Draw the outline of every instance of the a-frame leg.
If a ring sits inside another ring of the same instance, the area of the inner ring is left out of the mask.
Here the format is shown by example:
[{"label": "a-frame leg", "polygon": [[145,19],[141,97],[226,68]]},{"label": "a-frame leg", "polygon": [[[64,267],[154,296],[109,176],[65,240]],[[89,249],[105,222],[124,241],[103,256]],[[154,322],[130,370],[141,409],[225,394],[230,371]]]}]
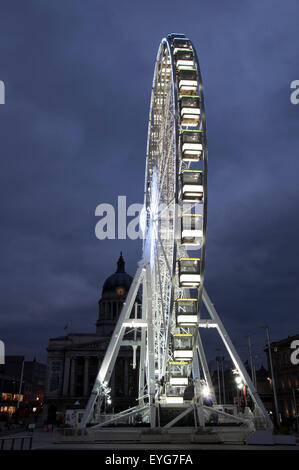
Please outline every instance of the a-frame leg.
[{"label": "a-frame leg", "polygon": [[154,340],[153,326],[152,309],[152,300],[151,277],[151,268],[148,263],[145,269],[146,269],[145,285],[146,299],[146,310],[147,332],[147,372],[148,370],[147,379],[147,384],[149,397],[150,413],[150,425],[153,429],[156,425],[156,410],[154,401],[155,395],[155,360],[154,355],[155,351]]},{"label": "a-frame leg", "polygon": [[144,263],[142,259],[140,262],[134,278],[129,290],[127,297],[122,309],[114,331],[111,337],[109,345],[107,349],[93,387],[90,397],[81,422],[79,427],[85,427],[91,418],[96,401],[99,395],[99,392],[102,384],[106,383],[108,384],[110,379],[121,344],[125,330],[124,322],[129,319],[136,297],[140,284],[144,275]]},{"label": "a-frame leg", "polygon": [[212,382],[208,366],[201,338],[200,334],[198,331],[197,338],[197,346],[199,354],[201,365],[202,367],[205,380],[211,392],[212,397],[213,401],[215,404],[217,403],[213,385]]},{"label": "a-frame leg", "polygon": [[203,289],[203,295],[202,299],[212,319],[216,324],[217,329],[228,352],[233,362],[235,367],[247,386],[249,390],[251,396],[255,404],[261,411],[266,421],[269,428],[272,428],[273,426],[272,422],[248,374],[246,369],[226,331],[222,322],[216,310],[209,297],[204,287]]}]

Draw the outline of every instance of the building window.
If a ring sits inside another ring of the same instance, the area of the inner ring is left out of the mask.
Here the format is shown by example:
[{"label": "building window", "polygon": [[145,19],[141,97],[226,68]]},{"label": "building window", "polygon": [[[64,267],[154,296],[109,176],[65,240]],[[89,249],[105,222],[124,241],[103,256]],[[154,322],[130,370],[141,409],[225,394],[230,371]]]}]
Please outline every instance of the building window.
[{"label": "building window", "polygon": [[55,360],[57,361],[52,361],[50,374],[49,387],[49,391],[51,392],[58,391],[60,383],[60,379],[62,367],[62,361],[59,361]]}]

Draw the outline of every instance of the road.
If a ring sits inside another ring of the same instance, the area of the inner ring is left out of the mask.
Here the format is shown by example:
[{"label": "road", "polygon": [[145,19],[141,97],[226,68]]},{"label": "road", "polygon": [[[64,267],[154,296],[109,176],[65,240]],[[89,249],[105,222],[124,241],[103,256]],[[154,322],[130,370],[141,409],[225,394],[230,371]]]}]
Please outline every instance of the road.
[{"label": "road", "polygon": [[[24,436],[28,437],[33,436],[32,446],[32,450],[108,450],[106,451],[117,450],[168,450],[236,450],[240,451],[245,450],[283,450],[294,451],[299,450],[299,443],[295,446],[276,445],[276,446],[252,446],[232,444],[204,444],[188,443],[178,444],[174,443],[162,444],[156,443],[152,444],[148,443],[116,442],[89,442],[87,436],[83,439],[75,437],[67,442],[62,441],[60,434],[53,432],[46,432],[42,429],[37,429],[32,433],[27,432],[21,433],[14,433],[0,437],[1,438],[9,439],[14,437],[19,438]],[[5,449],[10,449],[10,443],[6,440]],[[20,447],[18,442],[16,448]]]}]

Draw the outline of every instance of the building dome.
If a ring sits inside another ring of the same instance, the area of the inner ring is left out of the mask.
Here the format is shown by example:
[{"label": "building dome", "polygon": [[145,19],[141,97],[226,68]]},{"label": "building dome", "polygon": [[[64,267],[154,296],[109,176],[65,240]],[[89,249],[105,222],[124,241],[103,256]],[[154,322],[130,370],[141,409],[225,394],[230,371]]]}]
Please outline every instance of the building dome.
[{"label": "building dome", "polygon": [[[130,275],[125,272],[125,263],[121,252],[117,264],[117,269],[115,273],[108,277],[104,283],[102,291],[102,296],[98,303],[99,305],[99,315],[96,324],[97,329],[96,332],[99,336],[108,337],[112,335],[114,329],[131,286],[133,279]],[[138,306],[142,303],[139,296],[137,293],[132,310],[139,315]]]},{"label": "building dome", "polygon": [[104,283],[102,293],[102,297],[111,296],[111,294],[115,294],[118,296],[126,296],[132,283],[133,279],[130,275],[125,272],[125,262],[121,253],[119,258],[117,262],[117,271],[106,279]]}]

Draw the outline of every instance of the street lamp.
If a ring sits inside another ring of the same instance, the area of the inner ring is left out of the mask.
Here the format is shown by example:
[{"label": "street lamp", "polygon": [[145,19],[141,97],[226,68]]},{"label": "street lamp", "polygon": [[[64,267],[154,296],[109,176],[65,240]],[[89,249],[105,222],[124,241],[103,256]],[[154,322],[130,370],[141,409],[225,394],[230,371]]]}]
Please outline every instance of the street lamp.
[{"label": "street lamp", "polygon": [[224,369],[224,358],[222,355],[221,360],[222,375],[223,391],[223,404],[227,403],[226,402],[225,384]]},{"label": "street lamp", "polygon": [[277,426],[281,425],[280,424],[277,395],[276,390],[276,386],[273,368],[272,354],[271,350],[270,343],[269,329],[267,325],[264,325],[260,327],[266,330],[266,332],[269,355],[270,366],[270,370],[271,374],[273,391],[274,399],[275,410]]},{"label": "street lamp", "polygon": [[24,357],[23,359],[21,373],[19,389],[17,405],[17,409],[19,409],[20,403],[20,398],[22,391],[23,378],[24,372]]},{"label": "street lamp", "polygon": [[256,380],[255,368],[253,360],[252,351],[251,340],[250,336],[246,336],[244,337],[248,339],[248,347],[250,363],[251,372],[251,376],[253,384],[256,390],[257,387]]},{"label": "street lamp", "polygon": [[297,388],[292,387],[293,398],[294,402],[295,415],[296,421],[296,428],[297,432],[299,428],[298,420],[297,405],[296,394],[296,390],[298,391],[299,389]]},{"label": "street lamp", "polygon": [[216,357],[217,371],[218,387],[218,401],[220,405],[222,401],[221,398],[221,389],[220,374],[220,370],[219,366],[220,358],[219,356]]}]

